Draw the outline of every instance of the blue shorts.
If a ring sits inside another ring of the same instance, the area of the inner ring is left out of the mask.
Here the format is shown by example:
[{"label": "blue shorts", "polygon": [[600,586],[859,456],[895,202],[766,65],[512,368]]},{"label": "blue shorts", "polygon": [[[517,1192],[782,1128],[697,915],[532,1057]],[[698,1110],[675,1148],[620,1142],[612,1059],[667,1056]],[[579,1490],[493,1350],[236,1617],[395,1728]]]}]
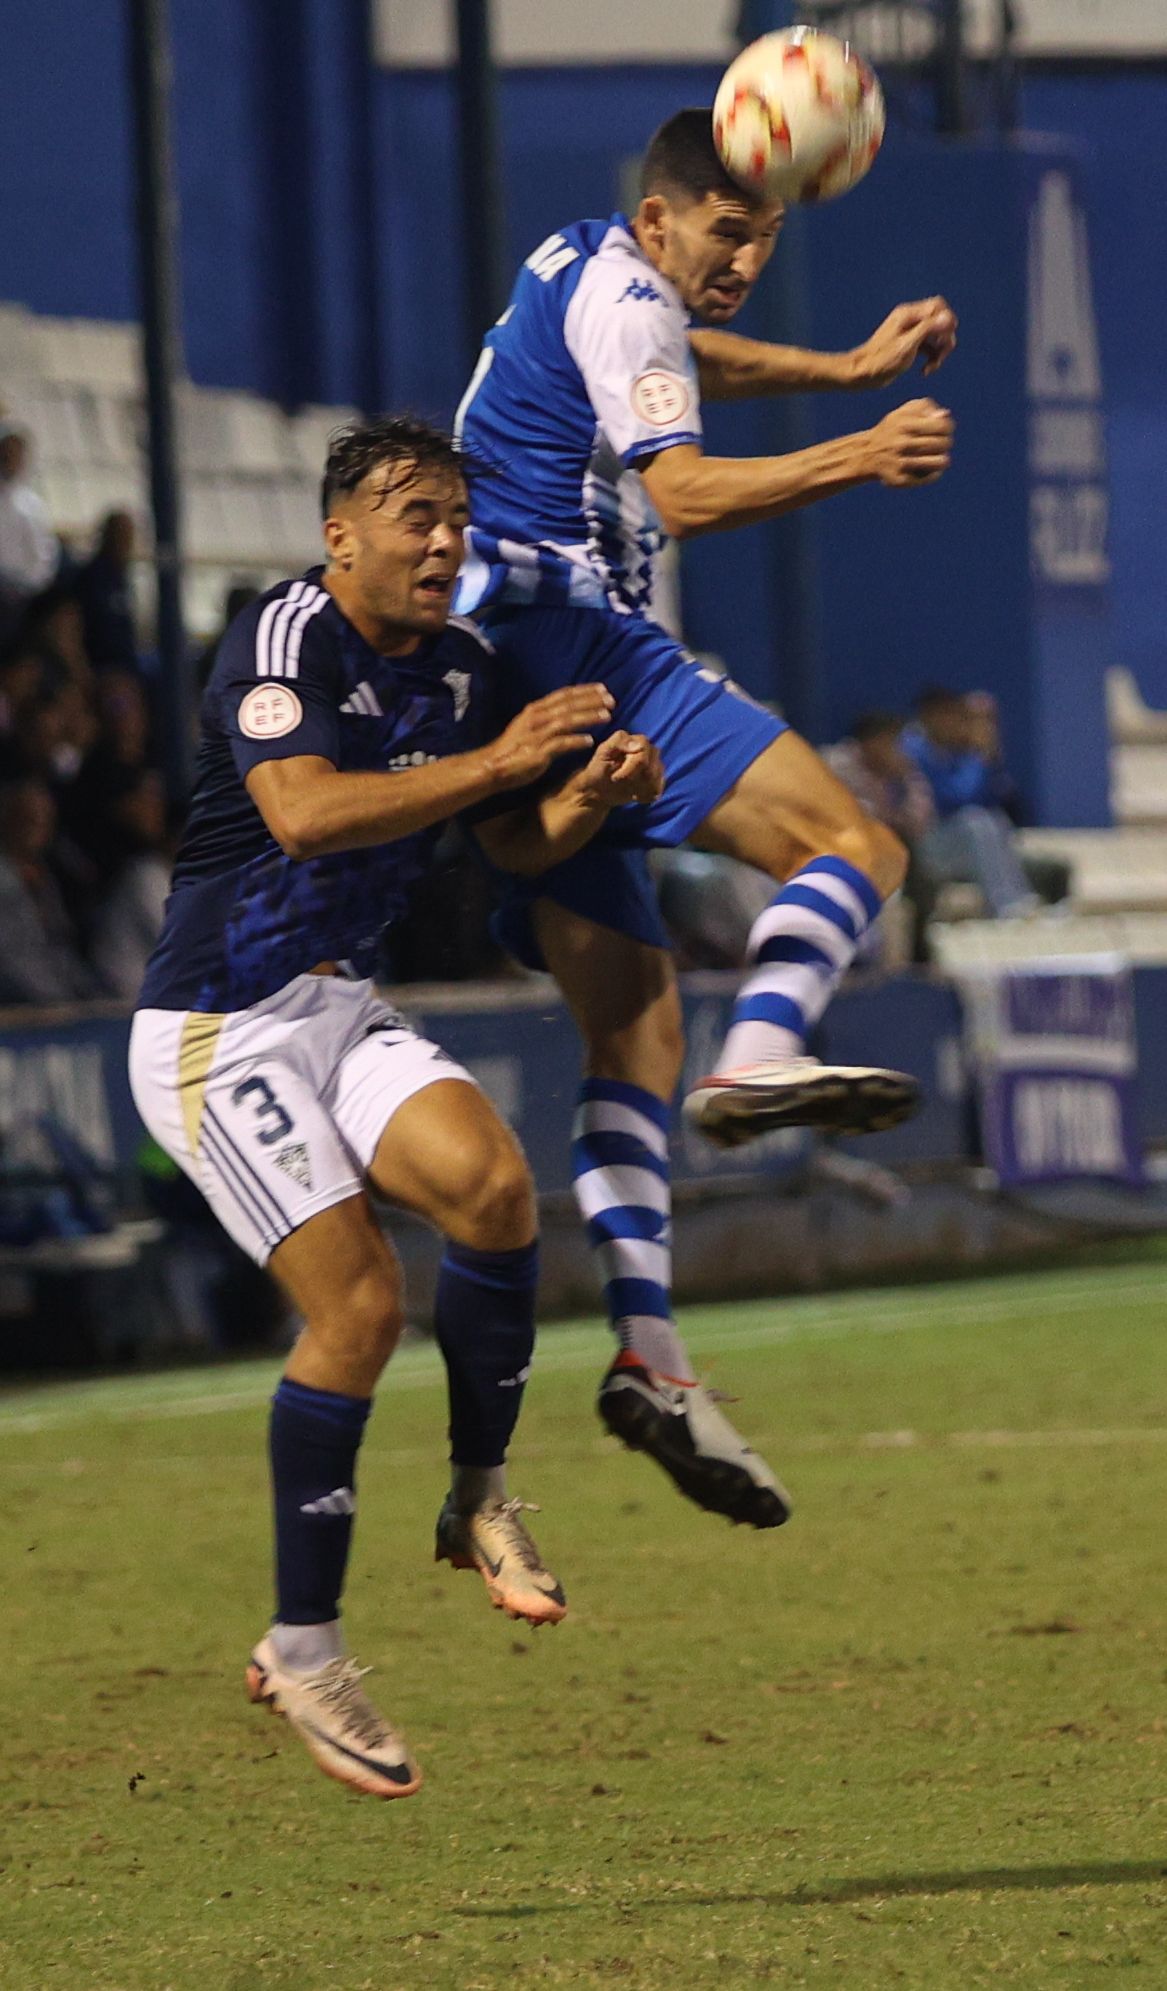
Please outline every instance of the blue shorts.
[{"label": "blue shorts", "polygon": [[483,614],[483,627],[496,647],[495,690],[507,718],[531,701],[568,684],[603,682],[616,700],[612,726],[647,735],[663,756],[667,786],[656,802],[614,810],[603,830],[576,856],[533,879],[507,878],[497,927],[506,947],[528,966],[543,966],[528,917],[532,900],[543,897],[649,945],[669,946],[646,861],[647,848],[680,844],[693,833],[754,760],[788,728],[730,681],[700,666],[671,635],[647,620],[600,609],[502,605]]}]

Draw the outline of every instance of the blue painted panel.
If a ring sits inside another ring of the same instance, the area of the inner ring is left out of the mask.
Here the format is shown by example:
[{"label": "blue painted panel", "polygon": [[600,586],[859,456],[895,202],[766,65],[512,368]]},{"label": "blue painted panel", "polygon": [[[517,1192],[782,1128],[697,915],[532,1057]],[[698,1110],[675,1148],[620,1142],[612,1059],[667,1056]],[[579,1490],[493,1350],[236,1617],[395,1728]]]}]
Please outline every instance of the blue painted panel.
[{"label": "blue painted panel", "polygon": [[121,7],[94,8],[91,0],[57,0],[53,7],[24,5],[21,0],[4,0],[0,13],[3,114],[0,119],[0,296],[40,312],[124,319],[135,314],[136,290],[130,217],[131,171],[126,48]]},{"label": "blue painted panel", "polygon": [[[883,1164],[958,1160],[971,1154],[970,1093],[959,1052],[962,1025],[959,999],[953,987],[919,977],[904,977],[847,989],[834,1001],[822,1030],[820,1051],[834,1061],[867,1063],[877,1060],[918,1075],[926,1095],[919,1115],[898,1129],[844,1145]],[[35,1128],[38,1116],[49,1111],[106,1164],[130,1172],[141,1135],[125,1072],[128,1019],[45,1024],[6,1013],[0,1025],[0,1173],[38,1158]],[[473,1066],[520,1133],[542,1192],[562,1192],[570,1186],[568,1147],[580,1061],[575,1031],[558,1001],[517,1006],[501,991],[496,1001],[467,1013],[459,995],[451,1007],[438,1002],[412,1010],[414,1024],[427,1030],[456,1058]],[[1167,968],[1142,968],[1134,976],[1139,1061],[1138,1096],[1143,1140],[1167,1142]],[[678,1181],[725,1179],[760,1169],[781,1175],[802,1158],[803,1136],[781,1137],[726,1157],[677,1129],[672,1152]],[[690,1047],[687,1083],[707,1068],[726,1024],[733,978],[698,976],[685,985],[685,1008]]]}]

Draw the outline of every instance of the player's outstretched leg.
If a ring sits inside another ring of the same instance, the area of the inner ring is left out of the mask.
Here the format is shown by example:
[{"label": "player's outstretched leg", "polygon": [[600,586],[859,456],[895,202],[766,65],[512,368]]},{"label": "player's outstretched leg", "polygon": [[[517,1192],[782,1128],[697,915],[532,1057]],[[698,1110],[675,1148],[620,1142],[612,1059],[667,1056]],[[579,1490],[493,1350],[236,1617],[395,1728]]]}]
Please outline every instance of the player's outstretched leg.
[{"label": "player's outstretched leg", "polygon": [[249,1697],[286,1718],[324,1772],[360,1791],[385,1798],[413,1795],[422,1780],[401,1736],[373,1705],[361,1683],[365,1672],[344,1652],[339,1611],[356,1507],[356,1465],[375,1383],[398,1337],[401,1315],[398,1270],[361,1194],[314,1215],[278,1247],[270,1263],[306,1322],[272,1402],[270,1452],[275,1522],[277,1607],[275,1621],[253,1650],[246,1674]]},{"label": "player's outstretched leg", "polygon": [[690,1092],[684,1104],[685,1117],[715,1144],[731,1148],[782,1126],[805,1125],[843,1133],[874,1131],[894,1125],[915,1111],[920,1088],[910,1075],[880,1066],[825,1065],[806,1054],[806,1037],[823,1013],[883,901],[902,883],[906,859],[901,843],[889,829],[865,816],[847,789],[799,737],[788,732],[762,753],[712,812],[695,839],[702,847],[740,858],[785,881],[753,926],[748,943],[749,974],[740,990],[717,1069]]},{"label": "player's outstretched leg", "polygon": [[589,1075],[581,1086],[574,1130],[572,1161],[575,1194],[596,1257],[618,1353],[600,1385],[597,1408],[604,1426],[626,1445],[655,1459],[684,1494],[702,1508],[757,1527],[776,1527],[788,1518],[791,1501],[762,1458],[746,1444],[693,1373],[691,1361],[672,1315],[669,1125],[683,1051],[679,1002],[670,960],[663,950],[637,942],[544,900],[535,911],[540,946],[582,1029]]},{"label": "player's outstretched leg", "polygon": [[567,1609],[563,1588],[545,1564],[521,1515],[534,1505],[508,1495],[505,1463],[533,1357],[538,1251],[533,1186],[517,1142],[476,1087],[458,1082],[432,1085],[400,1109],[383,1136],[370,1173],[382,1192],[427,1216],[447,1234],[435,1298],[434,1329],[447,1369],[450,1411],[451,1485],[437,1522],[435,1559],[481,1573],[493,1606],[536,1626],[561,1621]]}]

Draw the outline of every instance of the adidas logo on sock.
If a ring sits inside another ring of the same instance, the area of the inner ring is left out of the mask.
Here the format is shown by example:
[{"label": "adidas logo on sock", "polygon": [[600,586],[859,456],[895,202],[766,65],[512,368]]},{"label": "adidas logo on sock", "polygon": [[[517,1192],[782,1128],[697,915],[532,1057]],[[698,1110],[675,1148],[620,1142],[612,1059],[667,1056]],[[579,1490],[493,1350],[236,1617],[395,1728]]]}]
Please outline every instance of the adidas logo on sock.
[{"label": "adidas logo on sock", "polygon": [[351,1516],[355,1511],[355,1495],[350,1487],[339,1487],[316,1500],[301,1505],[300,1512],[306,1515],[325,1516]]}]

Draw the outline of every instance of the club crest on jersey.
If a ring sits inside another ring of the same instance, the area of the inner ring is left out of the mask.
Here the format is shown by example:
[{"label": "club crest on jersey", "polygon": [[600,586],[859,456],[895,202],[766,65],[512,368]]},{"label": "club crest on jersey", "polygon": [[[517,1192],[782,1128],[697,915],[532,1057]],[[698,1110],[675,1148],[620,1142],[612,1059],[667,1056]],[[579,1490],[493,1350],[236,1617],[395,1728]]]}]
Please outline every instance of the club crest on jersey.
[{"label": "club crest on jersey", "polygon": [[299,1186],[306,1190],[312,1189],[308,1146],[304,1143],[292,1143],[280,1149],[274,1157],[275,1164]]},{"label": "club crest on jersey", "polygon": [[259,741],[280,738],[292,732],[302,722],[303,710],[299,696],[286,685],[273,683],[254,687],[244,696],[238,709],[238,725],[245,737]]},{"label": "club crest on jersey", "polygon": [[470,702],[471,678],[470,673],[459,669],[451,669],[443,674],[443,681],[450,690],[453,698],[455,723],[460,722],[467,710]]},{"label": "club crest on jersey", "polygon": [[689,413],[691,401],[690,385],[683,376],[663,369],[651,369],[637,376],[631,389],[631,404],[635,414],[655,427],[672,427]]}]

